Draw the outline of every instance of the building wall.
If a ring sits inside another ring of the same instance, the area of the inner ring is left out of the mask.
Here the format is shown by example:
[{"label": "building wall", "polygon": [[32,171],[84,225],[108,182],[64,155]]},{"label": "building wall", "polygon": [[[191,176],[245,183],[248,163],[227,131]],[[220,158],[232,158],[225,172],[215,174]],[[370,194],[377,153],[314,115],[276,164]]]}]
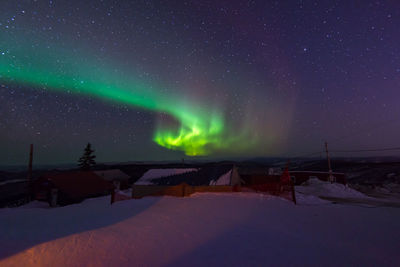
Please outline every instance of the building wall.
[{"label": "building wall", "polygon": [[174,186],[167,186],[145,185],[132,185],[132,198],[141,198],[147,196],[173,196],[180,197],[189,196],[194,193],[199,192],[232,192],[237,191],[236,187],[231,186],[227,185],[203,186],[192,186],[186,184],[182,184]]},{"label": "building wall", "polygon": [[236,166],[234,166],[231,173],[231,184],[232,186],[241,185],[242,183],[241,177]]}]

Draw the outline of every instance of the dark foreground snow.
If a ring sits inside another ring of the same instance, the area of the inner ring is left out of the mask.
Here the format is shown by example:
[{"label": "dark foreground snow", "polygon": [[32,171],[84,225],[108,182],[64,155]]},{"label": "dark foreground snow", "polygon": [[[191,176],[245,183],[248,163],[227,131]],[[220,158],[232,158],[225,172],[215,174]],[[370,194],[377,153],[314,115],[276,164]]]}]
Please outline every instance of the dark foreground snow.
[{"label": "dark foreground snow", "polygon": [[400,266],[399,246],[400,242],[400,209],[380,207],[376,208],[357,206],[332,204],[310,196],[299,196],[299,205],[277,198],[251,193],[215,194],[205,193],[186,198],[162,197],[155,197],[117,202],[111,206],[108,197],[87,200],[80,204],[51,209],[36,202],[19,208],[0,210],[0,266],[204,266],[368,266]]}]

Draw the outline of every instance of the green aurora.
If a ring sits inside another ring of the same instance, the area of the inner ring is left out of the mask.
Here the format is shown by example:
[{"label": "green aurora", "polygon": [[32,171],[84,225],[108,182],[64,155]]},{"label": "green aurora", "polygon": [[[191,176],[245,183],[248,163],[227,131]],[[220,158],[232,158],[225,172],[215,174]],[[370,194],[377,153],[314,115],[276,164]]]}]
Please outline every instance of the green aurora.
[{"label": "green aurora", "polygon": [[[160,89],[131,78],[116,71],[110,65],[106,66],[94,57],[88,60],[87,53],[66,51],[59,48],[55,50],[48,47],[21,42],[7,42],[3,39],[0,45],[0,82],[19,85],[66,93],[70,93],[95,97],[104,100],[168,114],[178,121],[178,127],[173,127],[160,124],[156,128],[153,138],[154,142],[168,149],[184,151],[189,156],[206,155],[223,150],[229,149],[241,137],[230,135],[222,113],[214,110],[210,111],[209,107],[203,107],[189,103],[180,103],[178,97],[164,96],[160,95]],[[19,46],[14,44],[24,44]]]}]

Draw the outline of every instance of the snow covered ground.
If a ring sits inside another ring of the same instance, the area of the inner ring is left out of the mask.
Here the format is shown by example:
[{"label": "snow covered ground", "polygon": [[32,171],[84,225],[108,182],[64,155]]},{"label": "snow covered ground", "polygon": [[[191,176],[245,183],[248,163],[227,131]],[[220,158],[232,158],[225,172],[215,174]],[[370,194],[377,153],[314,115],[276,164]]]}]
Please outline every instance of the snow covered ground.
[{"label": "snow covered ground", "polygon": [[300,186],[296,186],[296,192],[307,195],[320,196],[328,197],[361,198],[368,198],[367,196],[360,192],[345,185],[338,183],[332,183],[320,180],[316,178],[311,178],[304,185]]},{"label": "snow covered ground", "polygon": [[364,185],[357,184],[353,184],[352,187],[363,192],[365,194],[374,198],[378,198],[388,200],[395,201],[400,203],[400,184],[392,183],[388,183],[380,186]]},{"label": "snow covered ground", "polygon": [[298,194],[299,206],[280,198],[253,193],[201,193],[186,198],[164,197],[150,197],[137,200],[128,200],[109,204],[109,197],[90,199],[80,204],[56,208],[48,208],[47,204],[36,202],[17,208],[0,210],[0,266],[318,266],[400,266],[400,256],[398,252],[400,241],[400,208],[367,208],[358,206],[338,205],[319,199],[312,195]]}]

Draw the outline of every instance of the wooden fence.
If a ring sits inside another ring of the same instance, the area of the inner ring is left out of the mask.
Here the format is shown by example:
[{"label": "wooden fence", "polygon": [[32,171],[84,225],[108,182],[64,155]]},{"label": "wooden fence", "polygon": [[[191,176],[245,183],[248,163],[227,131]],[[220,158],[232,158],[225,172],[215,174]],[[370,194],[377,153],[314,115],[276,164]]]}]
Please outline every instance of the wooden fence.
[{"label": "wooden fence", "polygon": [[184,197],[192,195],[193,193],[208,192],[257,192],[272,195],[280,196],[292,201],[296,203],[294,188],[292,184],[285,184],[279,182],[275,183],[268,183],[249,186],[244,187],[236,186],[217,185],[203,186],[191,186],[185,183],[179,185],[171,186],[143,185],[132,185],[132,198],[139,199],[148,196],[167,196]]}]

